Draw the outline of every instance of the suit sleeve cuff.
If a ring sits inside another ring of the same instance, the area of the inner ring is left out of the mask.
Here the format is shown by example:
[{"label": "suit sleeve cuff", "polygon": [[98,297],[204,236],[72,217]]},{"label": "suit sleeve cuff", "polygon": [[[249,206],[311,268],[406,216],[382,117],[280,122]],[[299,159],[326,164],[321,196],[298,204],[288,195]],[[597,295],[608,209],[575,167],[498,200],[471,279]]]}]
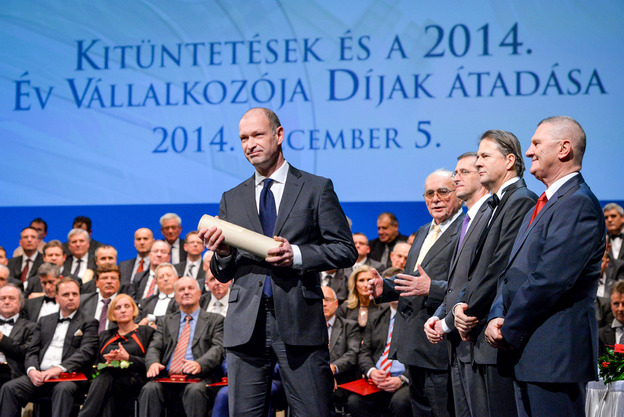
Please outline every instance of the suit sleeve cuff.
[{"label": "suit sleeve cuff", "polygon": [[26,371],[26,375],[29,375],[29,372],[32,370],[38,370],[33,366],[29,367]]},{"label": "suit sleeve cuff", "polygon": [[370,378],[370,375],[372,371],[376,369],[377,368],[372,367],[374,368],[371,368],[367,371],[366,376],[366,378]]},{"label": "suit sleeve cuff", "polygon": [[441,325],[445,333],[450,333],[451,331],[451,330],[447,324],[445,320],[441,320]]}]

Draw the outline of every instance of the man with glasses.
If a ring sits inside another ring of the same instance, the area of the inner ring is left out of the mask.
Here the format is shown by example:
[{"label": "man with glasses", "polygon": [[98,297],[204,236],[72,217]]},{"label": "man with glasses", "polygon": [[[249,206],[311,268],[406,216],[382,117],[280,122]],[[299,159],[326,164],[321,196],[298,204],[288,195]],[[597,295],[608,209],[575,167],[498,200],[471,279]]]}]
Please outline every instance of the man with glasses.
[{"label": "man with glasses", "polygon": [[442,344],[432,344],[428,341],[424,331],[424,324],[442,302],[447,290],[448,269],[459,235],[464,216],[451,172],[444,170],[436,170],[426,178],[424,197],[427,208],[433,219],[419,229],[409,252],[403,273],[382,281],[378,274],[373,281],[372,289],[376,297],[382,296],[382,301],[390,301],[399,300],[394,324],[393,335],[388,357],[399,361],[407,367],[410,378],[410,396],[413,415],[453,416],[453,409],[449,373],[448,349]]},{"label": "man with glasses", "polygon": [[518,233],[525,214],[535,206],[538,197],[527,188],[522,176],[525,168],[520,144],[517,138],[510,132],[498,130],[490,130],[483,134],[480,141],[476,166],[478,170],[481,184],[490,190],[492,197],[488,202],[492,208],[492,214],[478,241],[473,260],[470,265],[468,279],[454,307],[455,325],[464,341],[471,340],[474,344],[473,355],[466,373],[467,389],[471,396],[469,400],[471,415],[476,416],[489,416],[493,417],[516,416],[515,399],[511,375],[503,376],[508,371],[497,366],[497,351],[484,340],[484,333],[487,323],[488,315],[497,290],[498,279],[508,262],[515,238]]}]

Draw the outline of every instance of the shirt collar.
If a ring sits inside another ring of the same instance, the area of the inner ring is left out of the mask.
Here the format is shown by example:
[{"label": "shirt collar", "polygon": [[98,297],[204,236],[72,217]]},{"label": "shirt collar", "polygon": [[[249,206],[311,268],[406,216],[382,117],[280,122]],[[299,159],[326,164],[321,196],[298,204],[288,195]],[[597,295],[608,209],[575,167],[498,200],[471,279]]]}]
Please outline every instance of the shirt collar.
[{"label": "shirt collar", "polygon": [[199,306],[195,311],[190,314],[185,313],[181,311],[180,310],[181,316],[180,323],[185,323],[185,321],[186,315],[190,315],[193,319],[196,323],[197,322],[199,314],[199,312],[201,308]]},{"label": "shirt collar", "polygon": [[[444,233],[444,231],[450,226],[448,225],[452,224],[463,212],[460,208],[456,213],[443,222],[438,225],[440,228],[440,233]],[[431,231],[433,228],[435,224],[435,220],[433,220],[430,225],[430,227],[429,231]]]},{"label": "shirt collar", "polygon": [[165,294],[161,292],[159,292],[158,295],[159,300],[172,299],[174,298],[174,292],[173,292],[169,294]]},{"label": "shirt collar", "polygon": [[469,219],[473,219],[475,218],[477,213],[480,209],[483,204],[487,201],[487,199],[491,197],[491,193],[490,195],[489,193],[485,195],[474,204],[467,212],[467,215],[471,218]]},{"label": "shirt collar", "polygon": [[[20,317],[20,313],[18,312],[16,315],[12,316],[7,319],[4,320],[9,320],[13,319],[14,323],[15,324],[19,318]],[[0,316],[0,318],[4,319],[4,318]]]},{"label": "shirt collar", "polygon": [[[76,314],[77,314],[78,310],[75,310],[75,311],[69,314],[68,317],[71,319],[73,319]],[[59,318],[61,319],[63,318],[62,313],[59,307]]]},{"label": "shirt collar", "polygon": [[[273,173],[273,174],[269,177],[279,183],[284,184],[286,180],[288,173],[289,167],[290,167],[289,163],[285,161],[282,166]],[[261,185],[266,177],[255,171],[255,186]]]},{"label": "shirt collar", "polygon": [[546,197],[550,200],[555,193],[569,180],[573,177],[579,174],[579,172],[574,172],[572,173],[567,175],[559,179],[549,186],[545,192],[546,193]]},{"label": "shirt collar", "polygon": [[[99,288],[96,288],[96,291],[98,295],[98,303],[100,303],[103,299],[104,301],[104,297],[101,295],[100,290]],[[112,301],[117,295],[117,292],[115,293],[108,298]]]},{"label": "shirt collar", "polygon": [[614,319],[612,323],[611,327],[614,328],[622,327],[624,325],[621,323],[616,319]]},{"label": "shirt collar", "polygon": [[223,305],[225,305],[228,303],[230,292],[229,288],[227,292],[219,301],[212,293],[211,294],[211,303],[213,304],[217,301],[218,301]]},{"label": "shirt collar", "polygon": [[336,320],[336,315],[334,314],[327,322],[330,327],[334,327],[333,326]]},{"label": "shirt collar", "polygon": [[503,196],[507,188],[511,185],[520,180],[520,177],[515,177],[510,179],[504,183],[502,185],[496,194],[498,196],[499,200],[502,199]]}]

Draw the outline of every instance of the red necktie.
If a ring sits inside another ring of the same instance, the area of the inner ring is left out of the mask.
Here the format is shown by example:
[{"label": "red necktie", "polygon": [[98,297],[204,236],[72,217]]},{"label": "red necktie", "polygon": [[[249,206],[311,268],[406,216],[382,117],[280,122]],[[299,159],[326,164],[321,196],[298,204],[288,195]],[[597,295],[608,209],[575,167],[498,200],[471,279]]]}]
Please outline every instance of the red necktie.
[{"label": "red necktie", "polygon": [[137,273],[143,272],[144,268],[144,260],[145,259],[141,258],[139,266],[137,269],[136,273],[139,274]]},{"label": "red necktie", "polygon": [[154,294],[155,287],[156,283],[156,278],[154,277],[151,284],[145,297],[149,297]]},{"label": "red necktie", "polygon": [[29,265],[31,261],[30,259],[26,259],[26,263],[20,275],[20,278],[21,282],[25,282],[26,278],[27,279],[29,271]]},{"label": "red necktie", "polygon": [[382,354],[380,366],[381,371],[387,374],[389,373],[392,362],[393,361],[388,358],[392,337],[394,321],[394,317],[391,318],[389,329],[389,333],[386,345]]},{"label": "red necktie", "polygon": [[532,222],[543,207],[546,203],[548,199],[545,193],[545,191],[538,199],[533,213],[531,219],[529,223],[529,227],[530,226]]},{"label": "red necktie", "polygon": [[185,318],[186,322],[179,338],[173,355],[169,372],[170,375],[179,375],[183,374],[183,362],[188,345],[190,337],[190,321],[193,318],[187,314]]}]

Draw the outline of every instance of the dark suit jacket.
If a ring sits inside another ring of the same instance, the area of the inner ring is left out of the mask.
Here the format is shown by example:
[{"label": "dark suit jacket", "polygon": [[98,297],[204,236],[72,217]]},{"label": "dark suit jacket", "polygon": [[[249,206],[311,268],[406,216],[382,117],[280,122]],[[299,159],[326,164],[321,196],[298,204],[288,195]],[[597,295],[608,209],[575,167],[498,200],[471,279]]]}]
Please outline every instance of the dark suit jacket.
[{"label": "dark suit jacket", "polygon": [[[205,280],[206,274],[202,266],[202,262],[200,261],[199,271],[198,271],[196,279],[200,287],[200,290],[204,293],[208,290],[205,284]],[[179,277],[182,277],[185,271],[187,263],[187,259],[175,265],[174,266],[176,270]]]},{"label": "dark suit jacket", "polygon": [[[98,345],[98,321],[78,311],[70,323],[66,336],[63,349],[61,366],[67,369],[68,372],[89,372],[95,358]],[[25,357],[25,370],[32,366],[39,370],[41,361],[51,342],[58,323],[59,313],[54,313],[41,318],[36,327]]]},{"label": "dark suit jacket", "polygon": [[[132,275],[136,259],[136,257],[131,259],[123,261],[118,264],[120,271],[120,277],[121,283],[127,285],[127,286],[131,285],[133,276]],[[144,264],[144,270],[149,268],[149,266]]]},{"label": "dark suit jacket", "polygon": [[[229,348],[247,343],[251,338],[259,311],[265,277],[271,275],[275,312],[280,335],[284,343],[291,345],[324,345],[328,344],[326,323],[322,311],[323,294],[320,288],[319,271],[336,269],[352,265],[358,256],[347,221],[333,188],[331,180],[306,173],[290,166],[281,201],[273,235],[283,237],[300,249],[303,263],[301,269],[273,266],[261,260],[247,258],[235,249],[222,268],[217,264],[218,256],[213,257],[211,267],[213,273],[222,283],[234,279],[230,292],[228,314],[225,323],[224,345]],[[254,175],[241,184],[223,195],[220,207],[219,218],[263,234],[256,206]]]},{"label": "dark suit jacket", "polygon": [[[380,263],[380,261],[383,254],[386,244],[380,241],[378,237],[369,242],[370,251],[367,257]],[[388,244],[389,249],[389,253],[392,252],[396,243],[401,242],[408,242],[408,236],[403,235],[399,233],[396,239]],[[388,255],[388,262],[390,262],[389,254]]]},{"label": "dark suit jacket", "polygon": [[328,286],[333,289],[340,304],[348,298],[348,284],[347,282],[348,276],[344,276],[343,269],[338,269],[333,275],[329,281]]},{"label": "dark suit jacket", "polygon": [[[22,268],[23,255],[21,256],[15,257],[8,260],[7,266],[10,271],[9,277],[14,279],[21,283],[20,276],[21,276]],[[39,267],[43,262],[43,256],[37,251],[35,259],[29,267],[28,276],[27,278],[37,276],[37,271]]]},{"label": "dark suit jacket", "polygon": [[616,329],[612,327],[612,323],[609,323],[599,329],[599,354],[600,356],[606,353],[606,346],[613,346],[616,342]]},{"label": "dark suit jacket", "polygon": [[[63,265],[63,270],[67,272],[69,273],[67,274],[73,274],[72,265],[74,259],[73,255],[69,254],[66,258],[65,262]],[[97,267],[96,268],[95,259],[95,255],[91,253],[90,249],[89,251],[89,255],[87,263],[87,269],[90,269],[95,272]]]},{"label": "dark suit jacket", "polygon": [[[137,322],[145,318],[149,314],[153,314],[155,308],[158,301],[158,293],[151,296],[143,299],[138,304],[139,310],[139,314],[136,320]],[[179,306],[175,300],[171,300],[167,308],[166,314],[171,314],[179,311]]]},{"label": "dark suit jacket", "polygon": [[330,363],[335,365],[338,369],[338,373],[335,376],[339,384],[351,381],[358,378],[355,371],[357,366],[357,359],[362,339],[357,323],[337,316],[331,329],[331,333],[329,343]]},{"label": "dark suit jacket", "polygon": [[3,336],[0,342],[0,352],[4,353],[8,364],[11,370],[11,378],[13,379],[25,374],[24,361],[25,355],[32,338],[36,324],[23,318],[18,318],[14,324],[9,336]]},{"label": "dark suit jacket", "polygon": [[[201,378],[217,379],[224,356],[223,339],[223,318],[220,314],[208,313],[200,308],[198,319],[192,341],[192,352],[196,362],[200,364],[202,369]],[[156,331],[146,354],[146,369],[154,363],[160,363],[166,366],[170,360],[177,343],[181,317],[180,311],[158,318]]]},{"label": "dark suit jacket", "polygon": [[[127,288],[127,294],[131,296],[137,303],[141,300],[146,287],[149,280],[149,276],[150,268],[140,273],[136,274],[135,278],[131,286]],[[155,290],[157,292],[157,286]]]},{"label": "dark suit jacket", "polygon": [[[95,313],[97,308],[98,296],[98,292],[93,292],[91,293],[83,294],[79,297],[81,298],[79,310],[89,317],[93,318],[97,320],[99,325],[99,317],[95,317]],[[116,323],[112,322],[109,325],[110,328],[114,328],[117,327]],[[122,293],[121,289],[118,293]]]},{"label": "dark suit jacket", "polygon": [[[177,245],[179,249],[177,249],[179,252],[179,261],[180,263],[185,261],[187,257],[187,253],[184,249],[184,239],[183,239],[179,237],[177,241]],[[173,254],[176,249],[172,248],[171,255],[171,261],[173,258]]]},{"label": "dark suit jacket", "polygon": [[[458,357],[464,362],[468,362],[472,360],[472,345],[467,342],[462,342],[458,332],[456,330],[454,322],[454,316],[451,310],[457,302],[459,294],[464,287],[467,281],[469,268],[474,256],[478,240],[482,232],[485,228],[491,215],[492,210],[490,205],[484,202],[478,210],[467,231],[461,246],[456,245],[450,264],[447,291],[443,303],[439,306],[434,315],[445,321],[446,324],[451,331],[447,336],[450,343],[457,348],[455,351]],[[450,349],[448,353],[453,353]]]},{"label": "dark suit jacket", "polygon": [[[389,304],[383,304],[375,314],[369,317],[369,322],[366,328],[358,356],[358,365],[361,373],[365,375],[371,368],[375,368],[376,363],[381,356],[386,345],[391,315],[391,310]],[[393,336],[397,333],[393,331]],[[395,318],[395,327],[396,325],[396,316]]]},{"label": "dark suit jacket", "polygon": [[474,362],[481,364],[496,365],[497,351],[484,340],[484,333],[490,308],[495,297],[499,276],[507,264],[512,247],[526,213],[532,211],[538,197],[527,188],[524,180],[521,179],[507,187],[501,200],[493,215],[489,225],[484,231],[480,239],[483,243],[477,248],[477,252],[471,266],[467,283],[458,300],[468,304],[467,315],[475,316],[480,320],[479,325],[472,332],[476,340],[474,346]]},{"label": "dark suit jacket", "polygon": [[43,296],[38,297],[27,299],[25,305],[23,309],[24,317],[30,321],[37,322],[44,300]]},{"label": "dark suit jacket", "polygon": [[[437,239],[424,258],[421,265],[431,279],[431,283],[429,295],[425,296],[399,297],[399,293],[394,290],[394,278],[384,279],[383,301],[399,300],[392,341],[390,348],[389,357],[397,359],[405,365],[412,365],[435,370],[447,370],[449,366],[447,347],[443,344],[433,344],[428,341],[424,332],[424,325],[443,301],[447,288],[448,271],[450,263],[458,238],[464,214],[460,214]],[[407,257],[405,270],[407,274],[418,276],[418,271],[414,272],[419,253],[430,228],[430,221],[419,229]]]},{"label": "dark suit jacket", "polygon": [[527,213],[511,252],[508,265],[503,272],[497,304],[493,308],[494,314],[503,313],[505,320],[501,330],[505,340],[515,348],[519,356],[515,369],[515,377],[520,381],[555,383],[567,382],[571,383],[584,382],[597,379],[597,368],[598,334],[594,305],[602,258],[605,248],[605,222],[600,204],[580,174],[567,181],[547,202],[529,227],[531,213]]}]

